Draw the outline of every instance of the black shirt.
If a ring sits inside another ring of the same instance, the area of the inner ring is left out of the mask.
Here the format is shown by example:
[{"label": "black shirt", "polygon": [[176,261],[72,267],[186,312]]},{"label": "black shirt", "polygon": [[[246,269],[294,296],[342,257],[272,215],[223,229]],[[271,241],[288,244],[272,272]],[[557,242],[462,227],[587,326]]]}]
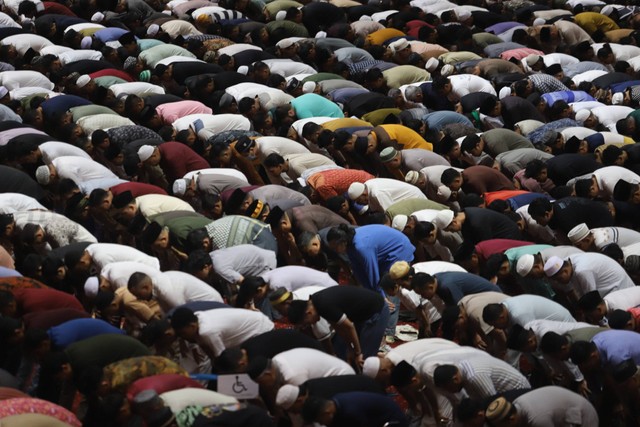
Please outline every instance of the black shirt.
[{"label": "black shirt", "polygon": [[268,358],[273,358],[274,356],[283,352],[297,348],[310,348],[322,351],[320,343],[312,337],[298,331],[291,329],[276,329],[250,338],[241,344],[241,348],[246,350],[249,360],[257,356],[262,356]]},{"label": "black shirt", "polygon": [[307,387],[309,395],[316,396],[328,399],[339,393],[352,392],[356,391],[377,393],[382,394],[386,394],[385,389],[373,379],[363,375],[342,375],[338,376],[310,379],[302,384]]},{"label": "black shirt", "polygon": [[591,229],[595,228],[615,226],[615,222],[605,203],[584,198],[576,197],[565,197],[553,203],[553,215],[548,225],[552,229],[558,229],[567,234],[574,226],[584,223]]},{"label": "black shirt", "polygon": [[557,185],[566,185],[567,181],[575,177],[589,174],[603,166],[592,157],[574,153],[563,153],[547,160],[546,163],[549,178]]},{"label": "black shirt", "polygon": [[15,168],[3,165],[0,165],[0,193],[6,193],[10,192],[23,194],[32,197],[41,202],[45,195],[45,193],[35,180],[25,173]]},{"label": "black shirt", "polygon": [[368,289],[349,286],[333,286],[313,294],[310,298],[320,316],[333,323],[337,323],[344,315],[354,323],[364,322],[381,311],[385,303],[384,299],[381,294]]},{"label": "black shirt", "polygon": [[466,217],[461,229],[465,243],[476,244],[484,240],[497,239],[503,239],[522,240],[522,236],[516,223],[501,213],[487,209],[479,208],[466,208],[464,212]]}]

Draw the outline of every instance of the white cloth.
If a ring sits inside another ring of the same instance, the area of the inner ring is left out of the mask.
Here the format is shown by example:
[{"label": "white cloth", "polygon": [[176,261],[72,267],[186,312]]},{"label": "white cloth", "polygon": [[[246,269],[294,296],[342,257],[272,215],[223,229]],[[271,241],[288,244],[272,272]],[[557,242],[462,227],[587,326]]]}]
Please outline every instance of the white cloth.
[{"label": "white cloth", "polygon": [[160,398],[164,401],[165,405],[169,407],[174,414],[177,414],[188,406],[196,405],[206,407],[216,405],[222,405],[233,404],[238,402],[236,398],[209,390],[200,388],[184,388],[170,391],[160,394]]},{"label": "white cloth", "polygon": [[136,204],[140,213],[147,218],[160,213],[175,211],[189,211],[194,212],[193,207],[186,202],[178,198],[171,196],[159,194],[149,194],[140,196],[135,199]]},{"label": "white cloth", "polygon": [[310,379],[344,375],[351,375],[355,374],[354,370],[345,362],[338,358],[318,350],[307,348],[299,348],[283,352],[273,357],[272,362],[281,374],[283,379],[286,384],[299,385]]},{"label": "white cloth", "polygon": [[569,256],[568,259],[572,264],[574,273],[569,282],[568,286],[576,291],[579,297],[591,291],[596,290],[604,297],[611,292],[617,290],[635,287],[635,285],[623,268],[609,257],[598,253],[583,253]]},{"label": "white cloth", "polygon": [[383,178],[374,178],[365,182],[369,197],[369,203],[371,210],[384,212],[392,205],[397,202],[408,199],[427,199],[425,195],[415,186],[398,180]]},{"label": "white cloth", "polygon": [[18,211],[41,210],[47,210],[47,208],[42,205],[35,199],[29,196],[19,193],[0,193],[0,213],[4,214],[18,212]]},{"label": "white cloth", "polygon": [[140,97],[144,97],[145,95],[160,94],[165,94],[164,88],[160,86],[149,83],[143,82],[128,82],[126,83],[118,83],[110,86],[109,89],[113,92],[116,97],[120,97],[122,95],[129,95],[134,94]]},{"label": "white cloth", "polygon": [[274,329],[274,325],[269,318],[260,312],[238,308],[219,308],[195,313],[198,318],[199,330],[199,334],[203,343],[208,346],[216,357],[220,355],[226,348],[238,346],[248,339]]},{"label": "white cloth", "polygon": [[185,179],[192,179],[196,175],[205,175],[209,174],[220,175],[225,175],[241,179],[248,182],[247,178],[242,172],[236,169],[232,168],[208,168],[189,172],[182,177]]},{"label": "white cloth", "polygon": [[308,74],[310,75],[318,73],[310,66],[306,64],[301,62],[297,62],[290,59],[268,59],[261,61],[267,64],[272,74],[278,74],[286,78],[298,74]]},{"label": "white cloth", "polygon": [[153,281],[154,289],[160,303],[165,311],[193,301],[209,301],[224,302],[222,297],[219,292],[205,282],[190,274],[179,271],[166,271],[155,277]]},{"label": "white cloth", "polygon": [[202,120],[203,127],[198,133],[198,137],[204,140],[223,132],[234,130],[251,130],[251,122],[245,117],[239,114],[218,114],[214,115],[208,114],[190,114],[174,121],[172,125],[177,132],[193,127],[196,120]]},{"label": "white cloth", "polygon": [[616,309],[625,310],[640,306],[640,287],[633,287],[610,292],[605,296],[603,298],[606,303],[608,311],[611,312]]},{"label": "white cloth", "polygon": [[103,266],[100,271],[100,277],[106,279],[110,284],[111,289],[114,291],[120,288],[127,287],[130,276],[134,273],[139,272],[147,275],[153,279],[157,276],[161,274],[159,267],[155,267],[147,264],[136,261],[119,261],[115,262],[111,262]]},{"label": "white cloth", "polygon": [[608,106],[594,108],[591,111],[597,118],[600,124],[607,128],[612,132],[617,133],[616,124],[619,120],[627,117],[630,113],[634,111],[632,108],[620,105],[606,105]]},{"label": "white cloth", "polygon": [[260,137],[255,140],[257,145],[258,150],[257,155],[260,160],[264,160],[270,153],[276,153],[284,157],[285,156],[293,154],[306,154],[311,152],[303,145],[297,142],[287,138],[276,136],[266,136],[264,137]]},{"label": "white cloth", "polygon": [[0,85],[4,86],[10,91],[24,87],[37,87],[52,91],[55,85],[45,76],[37,71],[25,70],[17,70],[15,71],[5,71],[0,73]]},{"label": "white cloth", "polygon": [[97,239],[89,231],[79,224],[62,215],[51,211],[33,210],[29,211],[13,212],[17,227],[21,229],[25,225],[29,223],[40,225],[55,244],[58,247],[78,242],[97,242]]},{"label": "white cloth", "polygon": [[54,44],[49,40],[42,36],[34,34],[23,33],[6,37],[0,40],[1,45],[13,45],[18,53],[22,56],[31,48],[37,52],[48,46],[52,46]]},{"label": "white cloth", "polygon": [[276,256],[275,252],[252,245],[240,245],[216,250],[210,253],[214,269],[216,273],[229,283],[233,283],[237,282],[246,276],[257,276],[275,268],[277,264]]},{"label": "white cloth", "polygon": [[61,53],[62,54],[57,55],[63,66],[68,64],[82,60],[95,60],[93,61],[101,60],[103,56],[100,51],[87,49],[81,50],[73,50]]},{"label": "white cloth", "polygon": [[51,164],[54,159],[61,157],[73,156],[74,157],[81,157],[92,161],[92,160],[88,153],[80,148],[68,143],[56,141],[50,141],[40,144],[39,148],[42,154],[42,159],[45,164]]},{"label": "white cloth", "polygon": [[458,75],[452,75],[448,77],[451,84],[453,93],[459,98],[471,93],[480,92],[489,93],[495,96],[497,96],[495,89],[487,79],[471,74],[462,74]]},{"label": "white cloth", "polygon": [[95,243],[90,245],[85,249],[91,257],[94,265],[100,271],[109,264],[115,262],[128,261],[132,261],[144,264],[158,270],[160,269],[160,264],[158,259],[150,256],[132,247],[126,245],[106,243]]},{"label": "white cloth", "polygon": [[64,178],[73,180],[77,184],[87,181],[101,179],[110,179],[108,178],[119,179],[116,175],[107,168],[99,163],[89,158],[73,156],[65,156],[53,159],[51,163],[57,171],[59,178]]},{"label": "white cloth", "polygon": [[295,291],[301,288],[312,286],[328,287],[337,285],[339,284],[326,273],[308,267],[300,266],[283,266],[272,270],[261,275],[264,280],[271,285],[272,289],[282,287],[290,291]]}]

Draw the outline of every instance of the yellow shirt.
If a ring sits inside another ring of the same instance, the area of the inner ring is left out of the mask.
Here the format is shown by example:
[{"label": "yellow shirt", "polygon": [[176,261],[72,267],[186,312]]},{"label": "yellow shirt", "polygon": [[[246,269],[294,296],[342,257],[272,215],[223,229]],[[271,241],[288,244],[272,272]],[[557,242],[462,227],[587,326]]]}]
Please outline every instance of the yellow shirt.
[{"label": "yellow shirt", "polygon": [[592,34],[596,31],[599,30],[605,33],[609,31],[618,30],[619,26],[610,18],[599,13],[593,12],[583,12],[575,15],[574,19],[575,23],[584,29],[587,33]]},{"label": "yellow shirt", "polygon": [[354,118],[339,118],[326,122],[322,124],[322,128],[330,130],[334,132],[340,129],[353,127],[357,127],[372,126],[372,124],[366,121]]},{"label": "yellow shirt", "polygon": [[392,28],[386,28],[375,31],[367,36],[367,40],[373,45],[382,45],[386,41],[392,38],[401,37],[406,36],[406,34],[399,30]]}]

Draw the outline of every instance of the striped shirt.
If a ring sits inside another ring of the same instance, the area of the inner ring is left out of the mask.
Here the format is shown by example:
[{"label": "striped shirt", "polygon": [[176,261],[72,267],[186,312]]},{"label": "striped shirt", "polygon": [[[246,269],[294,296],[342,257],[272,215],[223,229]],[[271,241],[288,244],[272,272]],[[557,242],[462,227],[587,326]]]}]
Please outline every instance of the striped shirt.
[{"label": "striped shirt", "polygon": [[463,378],[463,385],[465,390],[471,398],[487,398],[499,393],[519,389],[530,389],[531,386],[526,378],[517,370],[505,362],[496,358],[487,355],[487,356],[469,358],[467,360],[460,362],[457,366]]}]

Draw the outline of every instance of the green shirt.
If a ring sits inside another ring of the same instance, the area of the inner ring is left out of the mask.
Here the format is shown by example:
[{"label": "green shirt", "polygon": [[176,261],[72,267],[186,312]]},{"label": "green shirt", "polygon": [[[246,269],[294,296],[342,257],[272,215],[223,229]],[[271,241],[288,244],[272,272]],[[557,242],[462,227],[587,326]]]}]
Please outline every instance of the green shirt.
[{"label": "green shirt", "polygon": [[287,11],[289,8],[294,7],[298,8],[303,6],[302,4],[296,1],[292,0],[275,0],[266,4],[265,9],[268,13],[271,18],[275,20],[275,15],[280,11]]},{"label": "green shirt", "polygon": [[568,332],[563,335],[569,338],[570,344],[578,341],[591,341],[595,335],[601,332],[609,330],[611,329],[600,327],[593,326],[595,327],[588,327],[576,329]]},{"label": "green shirt", "polygon": [[158,214],[148,218],[151,222],[156,221],[159,225],[168,227],[172,235],[176,237],[178,240],[177,244],[184,247],[188,234],[195,229],[203,228],[213,221],[213,220],[195,212],[185,211],[172,211]]},{"label": "green shirt", "polygon": [[374,126],[378,126],[384,123],[385,119],[391,114],[399,116],[402,110],[397,108],[383,108],[385,109],[380,109],[372,111],[364,115],[362,119],[370,123]]},{"label": "green shirt", "polygon": [[484,32],[482,33],[477,33],[472,35],[472,38],[474,41],[480,48],[484,48],[489,45],[494,44],[501,43],[504,41],[496,35],[489,33]]},{"label": "green shirt", "polygon": [[103,77],[98,77],[94,79],[97,85],[101,86],[102,87],[109,88],[110,86],[115,84],[126,83],[127,81],[118,77],[112,76],[101,76]]},{"label": "green shirt", "polygon": [[127,335],[113,334],[103,334],[79,341],[67,347],[64,351],[68,357],[74,372],[77,374],[85,370],[90,366],[97,366],[102,368],[112,363],[133,357],[146,356],[151,354],[150,349],[136,339]]},{"label": "green shirt", "polygon": [[448,209],[448,207],[439,203],[427,199],[409,198],[392,204],[385,212],[393,219],[396,215],[410,215],[414,212],[425,209],[440,210]]},{"label": "green shirt", "polygon": [[555,293],[552,288],[546,280],[524,277],[520,277],[515,271],[518,259],[526,254],[535,255],[541,251],[553,247],[550,245],[539,244],[535,245],[529,245],[507,249],[504,253],[509,262],[510,269],[517,278],[518,281],[525,289],[529,293],[553,299],[555,295]]},{"label": "green shirt", "polygon": [[70,108],[70,112],[72,113],[74,122],[78,121],[80,118],[92,115],[99,114],[108,114],[117,115],[117,113],[111,109],[107,107],[99,105],[84,105],[86,106],[81,106]]},{"label": "green shirt", "polygon": [[308,38],[309,34],[307,28],[302,25],[287,20],[281,21],[272,21],[267,23],[266,27],[269,33],[271,34],[278,29],[284,29],[288,37],[301,37]]},{"label": "green shirt", "polygon": [[328,80],[345,80],[342,76],[332,73],[320,72],[322,73],[317,73],[306,77],[301,81],[306,82],[311,81],[314,82],[318,82]]}]

